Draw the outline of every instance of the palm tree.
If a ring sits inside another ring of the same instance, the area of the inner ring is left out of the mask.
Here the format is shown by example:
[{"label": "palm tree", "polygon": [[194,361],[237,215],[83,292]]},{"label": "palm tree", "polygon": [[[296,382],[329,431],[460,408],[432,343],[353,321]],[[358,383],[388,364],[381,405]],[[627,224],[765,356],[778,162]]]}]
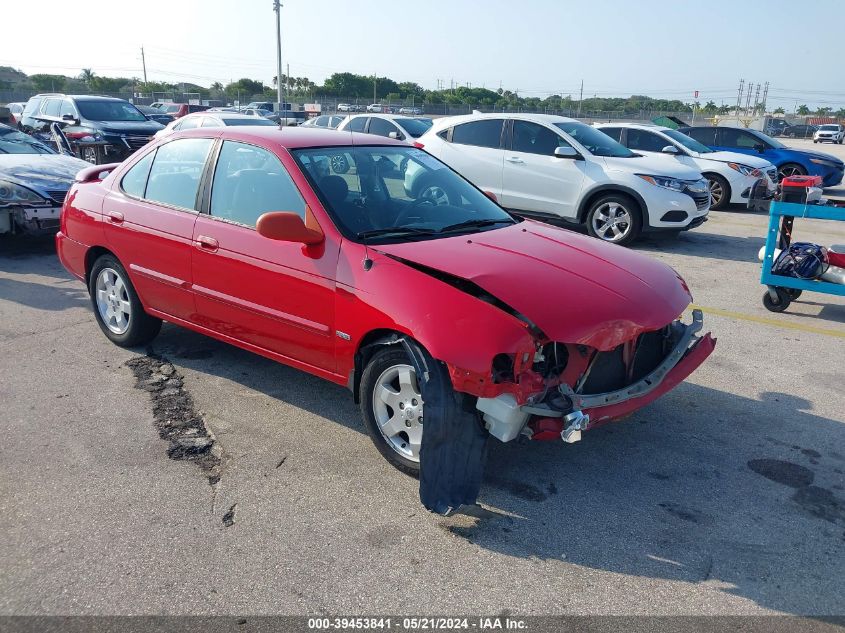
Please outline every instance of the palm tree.
[{"label": "palm tree", "polygon": [[92,69],[88,68],[83,68],[78,78],[85,83],[89,88],[91,81],[95,78],[95,74]]},{"label": "palm tree", "polygon": [[797,108],[796,112],[798,115],[805,116],[810,114],[810,111],[807,105],[802,104]]},{"label": "palm tree", "polygon": [[212,83],[210,87],[210,90],[217,93],[221,93],[222,92],[224,88],[223,84],[217,81],[213,83]]},{"label": "palm tree", "polygon": [[785,114],[785,109],[782,107],[777,107],[773,112],[773,114]]}]

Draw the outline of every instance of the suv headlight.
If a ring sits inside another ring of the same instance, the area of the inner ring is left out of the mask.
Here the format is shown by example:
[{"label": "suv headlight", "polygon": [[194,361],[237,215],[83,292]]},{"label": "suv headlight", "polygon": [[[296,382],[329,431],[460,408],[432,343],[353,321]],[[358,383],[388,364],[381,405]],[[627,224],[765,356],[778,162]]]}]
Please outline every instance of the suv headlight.
[{"label": "suv headlight", "polygon": [[731,168],[745,176],[751,176],[758,177],[762,175],[762,173],[759,169],[755,168],[745,165],[737,163],[729,162],[728,165]]},{"label": "suv headlight", "polygon": [[640,178],[651,184],[679,192],[683,191],[686,185],[685,181],[669,177],[659,176],[654,175],[636,174]]},{"label": "suv headlight", "polygon": [[0,180],[0,206],[23,205],[37,205],[46,204],[47,200],[29,189],[11,182]]}]

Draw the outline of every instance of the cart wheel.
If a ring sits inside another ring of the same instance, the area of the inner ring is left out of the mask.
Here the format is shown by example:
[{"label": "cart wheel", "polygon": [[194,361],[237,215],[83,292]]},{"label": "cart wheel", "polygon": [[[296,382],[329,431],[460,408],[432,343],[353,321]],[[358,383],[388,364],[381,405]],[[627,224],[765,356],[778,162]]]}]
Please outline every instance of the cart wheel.
[{"label": "cart wheel", "polygon": [[791,301],[795,301],[801,296],[803,291],[799,289],[793,289],[783,289],[789,297]]},{"label": "cart wheel", "polygon": [[763,304],[766,309],[773,312],[783,312],[788,307],[791,302],[791,298],[783,288],[776,288],[775,291],[778,297],[778,301],[773,301],[768,289],[763,296]]}]

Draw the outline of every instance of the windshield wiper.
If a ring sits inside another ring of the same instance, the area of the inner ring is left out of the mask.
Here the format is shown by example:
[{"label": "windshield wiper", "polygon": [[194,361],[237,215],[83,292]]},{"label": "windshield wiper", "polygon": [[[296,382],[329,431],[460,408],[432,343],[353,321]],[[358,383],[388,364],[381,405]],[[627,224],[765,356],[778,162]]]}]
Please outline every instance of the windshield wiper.
[{"label": "windshield wiper", "polygon": [[509,218],[503,218],[501,219],[472,219],[446,226],[440,229],[437,233],[442,233],[460,230],[466,228],[478,228],[503,223],[511,224],[515,222]]},{"label": "windshield wiper", "polygon": [[431,235],[436,233],[430,229],[427,229],[415,227],[389,227],[358,232],[356,235],[359,239],[364,239],[374,237],[393,235],[399,236],[416,235]]}]

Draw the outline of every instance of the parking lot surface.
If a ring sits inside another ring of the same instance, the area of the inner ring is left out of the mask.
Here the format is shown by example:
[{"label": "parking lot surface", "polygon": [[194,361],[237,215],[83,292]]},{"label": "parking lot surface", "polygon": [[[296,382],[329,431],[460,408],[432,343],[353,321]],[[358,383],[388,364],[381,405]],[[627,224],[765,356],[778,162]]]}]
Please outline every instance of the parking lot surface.
[{"label": "parking lot surface", "polygon": [[[845,407],[841,364],[845,347],[845,300],[807,293],[783,315],[763,309],[757,250],[763,245],[768,216],[732,208],[677,239],[649,238],[634,248],[674,266],[687,281],[718,343],[713,356],[683,385],[627,420],[585,433],[581,443],[492,443],[480,502],[500,516],[476,519],[430,515],[419,504],[416,481],[389,467],[366,436],[356,407],[346,389],[168,324],[149,349],[124,350],[109,343],[96,326],[84,287],[62,269],[49,242],[0,242],[0,402],[0,512],[4,518],[0,547],[0,614],[229,614],[379,613],[654,614],[841,613],[845,567]],[[170,363],[187,412],[200,413],[223,452],[211,475],[194,463],[170,459],[155,427],[155,398],[126,363],[150,353]],[[843,223],[797,221],[796,238],[826,244],[845,244]],[[840,154],[840,146],[813,146]]]}]

